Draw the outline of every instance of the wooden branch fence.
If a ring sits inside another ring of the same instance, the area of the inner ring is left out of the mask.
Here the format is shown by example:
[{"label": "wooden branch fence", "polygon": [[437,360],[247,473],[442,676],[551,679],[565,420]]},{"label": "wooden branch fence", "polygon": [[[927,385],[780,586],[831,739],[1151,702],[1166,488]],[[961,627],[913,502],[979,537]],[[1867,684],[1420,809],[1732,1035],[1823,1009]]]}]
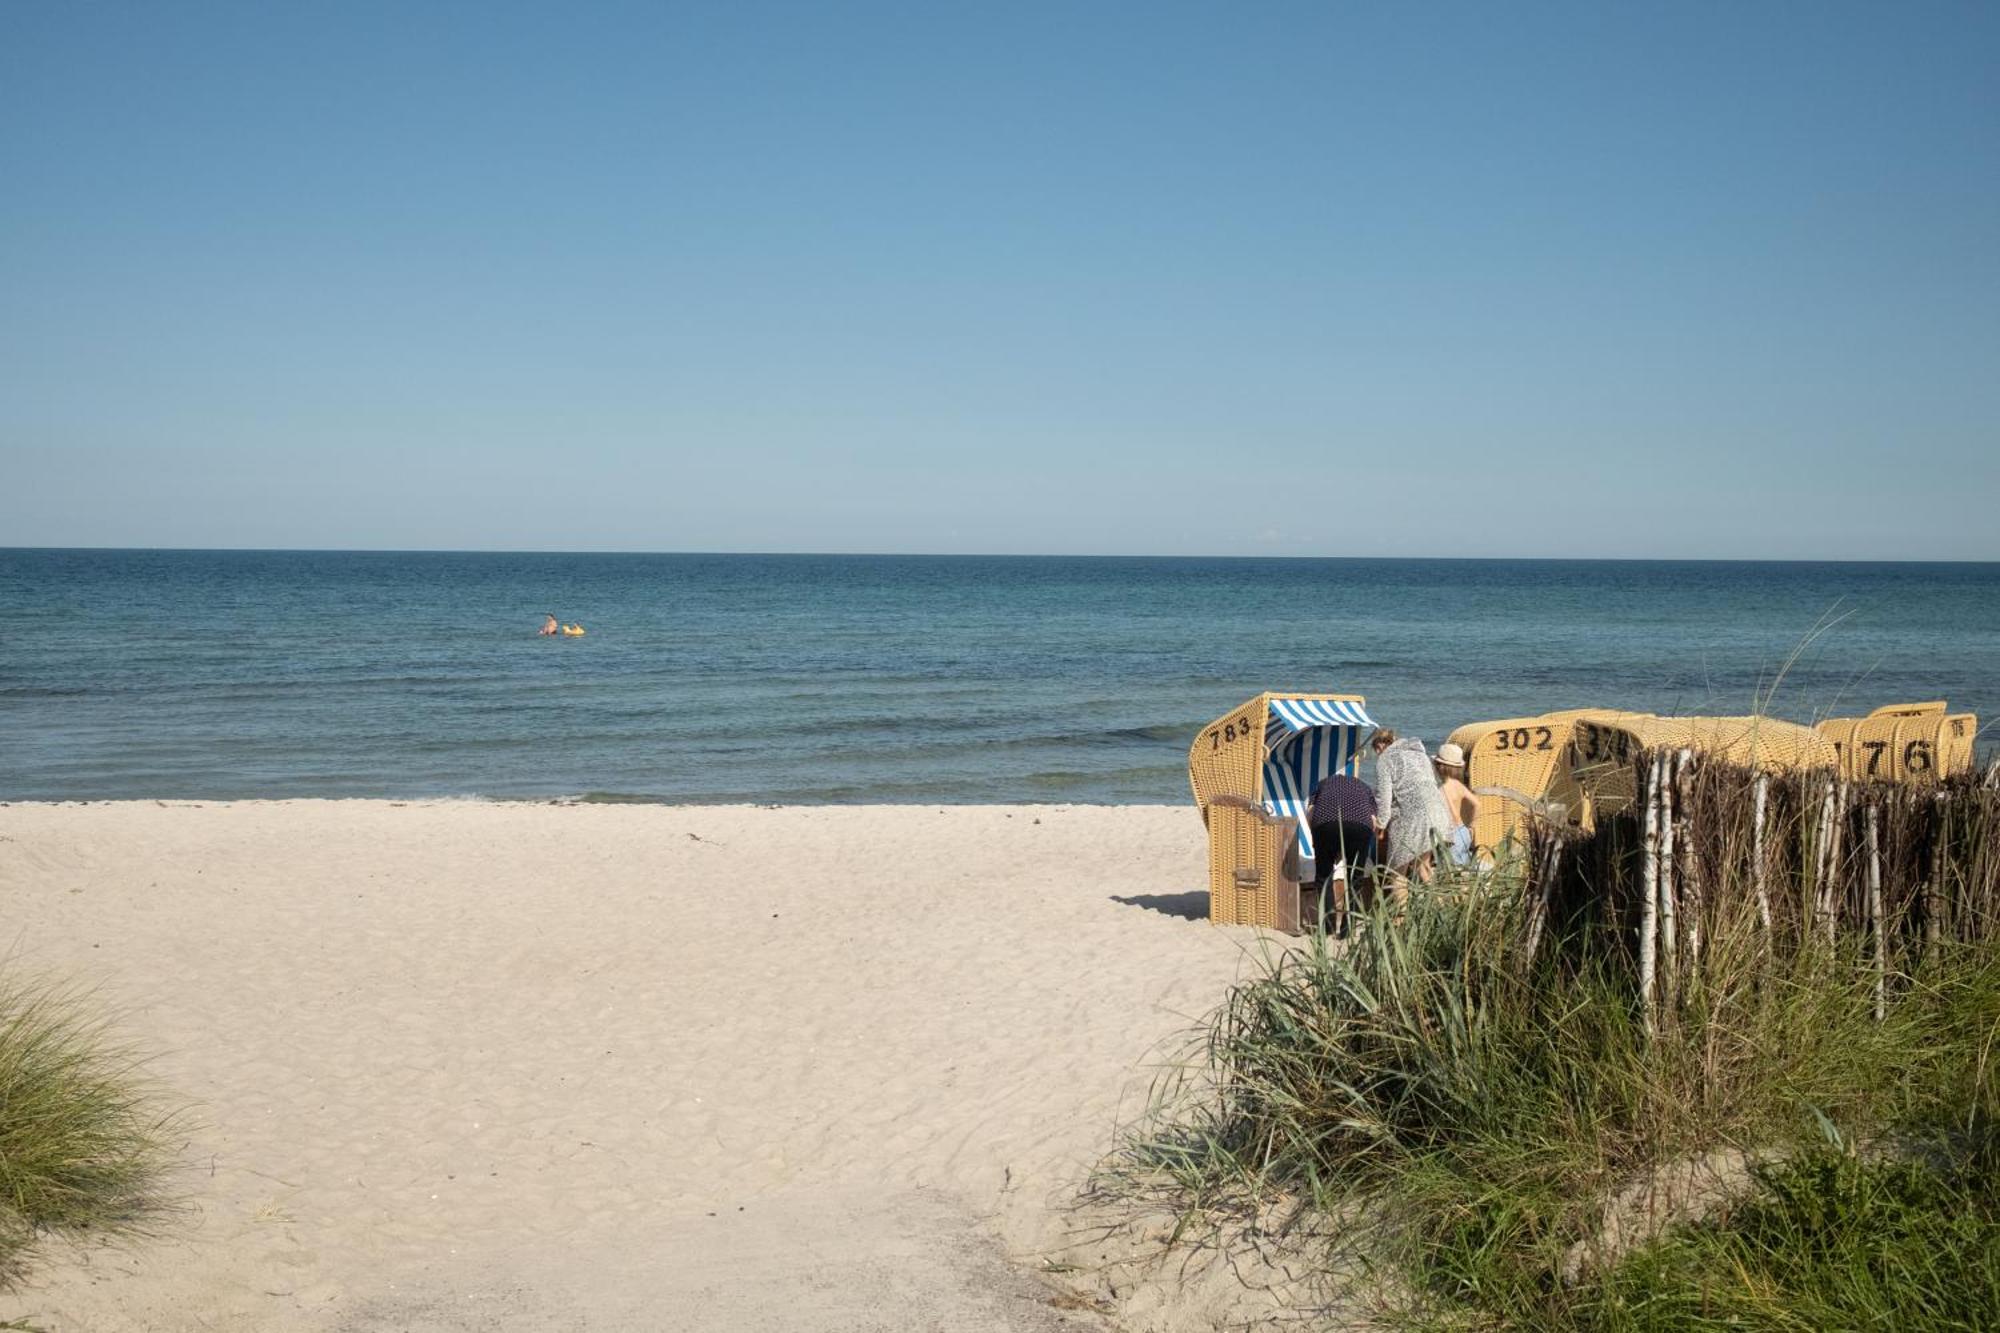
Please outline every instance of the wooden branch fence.
[{"label": "wooden branch fence", "polygon": [[1924,951],[1946,941],[1988,940],[2000,931],[2000,766],[1927,784],[1850,781],[1826,770],[1763,772],[1711,759],[1696,751],[1656,749],[1632,757],[1639,796],[1628,811],[1600,818],[1590,833],[1538,823],[1528,835],[1523,940],[1530,963],[1540,949],[1612,948],[1632,963],[1646,1031],[1653,1032],[1711,984],[1734,985],[1751,965],[1782,958],[1810,945],[1854,945],[1874,967],[1876,1016],[1884,1014],[1897,977],[1910,972]]}]

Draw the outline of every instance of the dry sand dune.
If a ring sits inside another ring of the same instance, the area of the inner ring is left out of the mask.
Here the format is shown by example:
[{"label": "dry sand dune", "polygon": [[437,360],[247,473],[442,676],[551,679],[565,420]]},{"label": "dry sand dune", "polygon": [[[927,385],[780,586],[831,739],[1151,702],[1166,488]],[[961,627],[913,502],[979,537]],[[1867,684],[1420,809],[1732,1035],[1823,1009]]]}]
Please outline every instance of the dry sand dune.
[{"label": "dry sand dune", "polygon": [[[0,1299],[0,1318],[30,1316],[52,1330],[410,1329],[1039,1330],[1106,1325],[1036,1262],[1064,1237],[1071,1190],[1145,1089],[1144,1061],[1218,999],[1261,937],[1205,924],[1202,829],[1191,808],[753,808],[295,801],[203,804],[141,802],[0,808],[0,929],[16,963],[101,985],[165,1085],[192,1107],[180,1186],[189,1206],[154,1240],[121,1250],[52,1248],[29,1289]],[[1129,1282],[1098,1285],[1121,1328],[1206,1327],[1213,1306]]]}]

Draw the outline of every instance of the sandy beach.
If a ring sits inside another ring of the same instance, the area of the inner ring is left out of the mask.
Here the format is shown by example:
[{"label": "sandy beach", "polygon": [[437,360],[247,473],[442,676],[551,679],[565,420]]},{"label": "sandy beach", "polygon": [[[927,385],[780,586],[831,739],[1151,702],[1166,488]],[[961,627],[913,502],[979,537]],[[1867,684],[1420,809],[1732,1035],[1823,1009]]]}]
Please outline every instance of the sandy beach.
[{"label": "sandy beach", "polygon": [[25,1290],[0,1298],[0,1316],[70,1330],[683,1329],[755,1330],[1195,1328],[1211,1322],[1201,1303],[1045,1269],[1072,1232],[1074,1188],[1145,1094],[1148,1060],[1218,1000],[1262,937],[1207,925],[1202,828],[1192,807],[694,807],[361,801],[143,802],[0,807],[0,929],[15,966],[96,985],[187,1117],[176,1191],[186,1204],[152,1239],[117,1249],[50,1246]]}]

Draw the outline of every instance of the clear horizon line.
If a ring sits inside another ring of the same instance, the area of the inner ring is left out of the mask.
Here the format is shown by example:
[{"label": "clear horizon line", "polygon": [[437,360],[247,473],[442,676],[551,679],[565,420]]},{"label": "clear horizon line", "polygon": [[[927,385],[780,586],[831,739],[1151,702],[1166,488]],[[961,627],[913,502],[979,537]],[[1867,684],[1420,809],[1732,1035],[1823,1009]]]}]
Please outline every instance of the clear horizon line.
[{"label": "clear horizon line", "polygon": [[629,548],[483,547],[330,547],[33,545],[0,545],[0,552],[46,552],[308,554],[624,556],[736,556],[770,558],[1105,560],[1355,561],[1360,562],[1424,561],[1443,563],[1621,563],[1644,564],[1854,564],[1983,565],[2000,564],[2000,559],[1869,557],[1481,555],[1434,555],[1175,553],[1040,552],[978,551],[974,552],[815,550],[674,550]]}]

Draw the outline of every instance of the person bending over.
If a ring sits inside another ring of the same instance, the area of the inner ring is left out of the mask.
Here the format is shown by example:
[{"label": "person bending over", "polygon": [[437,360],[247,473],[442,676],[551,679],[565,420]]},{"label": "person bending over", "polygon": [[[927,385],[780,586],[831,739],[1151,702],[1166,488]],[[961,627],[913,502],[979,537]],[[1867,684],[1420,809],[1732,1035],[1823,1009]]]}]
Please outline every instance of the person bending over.
[{"label": "person bending over", "polygon": [[1315,888],[1320,894],[1322,928],[1327,928],[1329,915],[1342,934],[1347,933],[1350,897],[1367,891],[1362,886],[1370,883],[1376,858],[1375,793],[1366,783],[1345,773],[1335,773],[1322,780],[1311,793],[1308,816],[1315,857]]}]

